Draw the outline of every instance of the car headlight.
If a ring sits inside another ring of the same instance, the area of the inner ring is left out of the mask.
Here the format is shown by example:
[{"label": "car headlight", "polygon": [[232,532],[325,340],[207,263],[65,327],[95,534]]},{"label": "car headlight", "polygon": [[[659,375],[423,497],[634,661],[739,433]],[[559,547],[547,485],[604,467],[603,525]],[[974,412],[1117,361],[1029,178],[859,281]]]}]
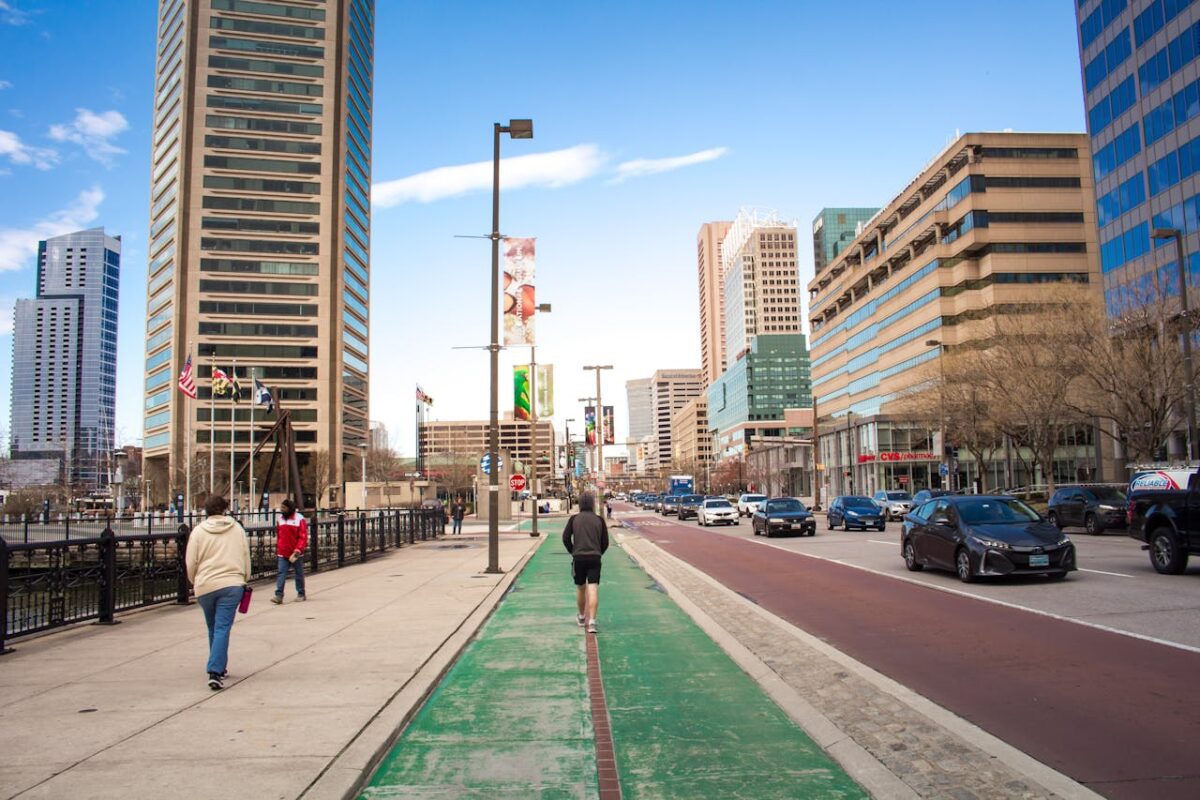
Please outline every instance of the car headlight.
[{"label": "car headlight", "polygon": [[970,538],[977,543],[987,548],[1001,550],[1006,550],[1010,549],[1010,544],[1000,541],[972,535]]},{"label": "car headlight", "polygon": [[785,520],[781,518],[769,518],[769,522],[773,524],[781,524],[785,522]]},{"label": "car headlight", "polygon": [[1057,543],[1058,547],[1072,543],[1069,537],[1064,534]]},{"label": "car headlight", "polygon": [[846,509],[845,511],[845,515],[848,516],[855,516],[855,517],[859,515],[859,512],[850,509]]}]

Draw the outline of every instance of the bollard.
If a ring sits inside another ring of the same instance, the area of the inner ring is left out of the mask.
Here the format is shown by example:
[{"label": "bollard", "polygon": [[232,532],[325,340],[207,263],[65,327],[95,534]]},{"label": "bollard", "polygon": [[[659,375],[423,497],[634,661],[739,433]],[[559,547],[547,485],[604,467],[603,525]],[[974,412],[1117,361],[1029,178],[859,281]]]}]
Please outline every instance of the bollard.
[{"label": "bollard", "polygon": [[366,530],[367,532],[367,518],[364,512],[360,512],[358,521],[359,523],[358,527],[359,549],[359,557],[360,563],[364,563],[367,559]]},{"label": "bollard", "polygon": [[337,523],[337,564],[338,568],[344,567],[345,547],[345,518],[344,513],[339,513]]},{"label": "bollard", "polygon": [[177,589],[176,604],[187,605],[189,601],[189,583],[186,568],[186,553],[190,530],[186,524],[179,524],[175,536],[177,567]]},{"label": "bollard", "polygon": [[114,532],[107,526],[100,536],[100,542],[99,546],[102,563],[102,580],[100,588],[98,625],[112,625],[117,624],[114,618],[116,602],[116,544]]},{"label": "bollard", "polygon": [[6,647],[6,642],[8,630],[9,564],[9,552],[7,542],[0,536],[0,655],[11,652],[11,649]]}]

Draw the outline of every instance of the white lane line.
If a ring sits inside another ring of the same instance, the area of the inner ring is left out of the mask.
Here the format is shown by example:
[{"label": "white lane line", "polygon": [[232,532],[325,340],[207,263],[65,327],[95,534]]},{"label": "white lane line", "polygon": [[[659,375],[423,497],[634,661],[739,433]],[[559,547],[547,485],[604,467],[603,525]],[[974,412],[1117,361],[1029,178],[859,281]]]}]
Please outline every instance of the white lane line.
[{"label": "white lane line", "polygon": [[1137,576],[1127,574],[1104,571],[1082,568],[1078,568],[1078,571],[1119,577],[1132,578]]},{"label": "white lane line", "polygon": [[868,542],[890,546],[895,546],[899,543],[895,542],[887,542],[876,540],[867,540]]},{"label": "white lane line", "polygon": [[1069,617],[933,583],[910,577],[891,573],[832,558],[787,548],[774,543],[755,539],[748,539],[750,543],[773,548],[804,557],[835,563],[883,577],[906,582],[921,587],[993,604],[1095,629],[1194,653],[1200,653],[1200,647],[1180,643],[1084,620]]}]

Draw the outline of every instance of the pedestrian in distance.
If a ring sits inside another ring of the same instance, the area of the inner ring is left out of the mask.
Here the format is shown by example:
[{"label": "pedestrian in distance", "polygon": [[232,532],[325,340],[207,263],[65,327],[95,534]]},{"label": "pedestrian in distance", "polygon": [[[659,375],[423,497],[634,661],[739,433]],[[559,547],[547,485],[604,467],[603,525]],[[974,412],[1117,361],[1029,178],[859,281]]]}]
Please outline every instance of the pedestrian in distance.
[{"label": "pedestrian in distance", "polygon": [[223,688],[227,672],[228,652],[232,626],[251,574],[251,560],[247,536],[241,525],[227,513],[228,501],[223,496],[213,495],[205,503],[206,519],[191,532],[187,543],[185,563],[188,580],[192,583],[198,604],[203,611],[207,627],[210,649],[206,668],[209,688],[215,691]]},{"label": "pedestrian in distance", "polygon": [[606,499],[605,505],[606,515],[607,519],[611,520],[612,516],[612,503],[611,499]]},{"label": "pedestrian in distance", "polygon": [[452,507],[452,518],[453,522],[452,535],[461,535],[462,522],[465,516],[465,504],[460,494],[456,499]]},{"label": "pedestrian in distance", "polygon": [[598,589],[600,581],[602,556],[609,546],[609,537],[606,523],[595,511],[595,497],[588,492],[579,497],[579,512],[569,518],[562,535],[564,546],[572,555],[572,577],[576,587],[577,613],[576,621],[579,626],[585,626],[588,633],[593,634],[597,633]]},{"label": "pedestrian in distance", "polygon": [[308,536],[308,528],[306,518],[297,512],[295,502],[289,497],[281,502],[280,516],[277,526],[277,558],[278,574],[272,603],[277,605],[282,604],[289,567],[294,573],[294,581],[298,601],[306,600],[304,568],[304,557]]}]

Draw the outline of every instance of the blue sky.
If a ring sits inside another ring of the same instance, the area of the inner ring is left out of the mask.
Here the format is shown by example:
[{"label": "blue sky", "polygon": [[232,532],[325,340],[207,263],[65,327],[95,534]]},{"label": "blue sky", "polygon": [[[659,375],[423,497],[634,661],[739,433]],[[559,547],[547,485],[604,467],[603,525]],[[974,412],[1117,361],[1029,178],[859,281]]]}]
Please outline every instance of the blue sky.
[{"label": "blue sky", "polygon": [[[595,391],[584,364],[614,364],[604,379],[605,400],[616,404],[618,438],[626,429],[624,382],[662,368],[699,366],[695,237],[701,222],[733,217],[742,205],[770,208],[799,223],[801,243],[821,206],[884,204],[960,130],[1082,131],[1084,122],[1072,0],[914,0],[900,18],[896,2],[613,2],[599,3],[378,0],[375,99],[371,417],[386,423],[400,452],[413,452],[413,384],[422,383],[440,419],[485,418],[488,400],[487,353],[453,349],[488,341],[488,242],[453,237],[490,230],[490,192],[476,169],[443,170],[490,160],[492,122],[533,117],[535,139],[502,143],[505,163],[510,184],[502,199],[502,233],[538,237],[538,300],[555,308],[538,319],[539,362],[555,364],[558,428],[565,417],[583,418],[575,399]],[[34,293],[34,244],[45,235],[98,224],[123,237],[118,393],[118,439],[134,444],[140,439],[150,121],[156,3],[145,0],[0,0],[0,426],[8,428],[12,301]],[[528,352],[511,350],[502,355],[502,376]],[[812,275],[812,248],[802,247],[801,281]]]}]

